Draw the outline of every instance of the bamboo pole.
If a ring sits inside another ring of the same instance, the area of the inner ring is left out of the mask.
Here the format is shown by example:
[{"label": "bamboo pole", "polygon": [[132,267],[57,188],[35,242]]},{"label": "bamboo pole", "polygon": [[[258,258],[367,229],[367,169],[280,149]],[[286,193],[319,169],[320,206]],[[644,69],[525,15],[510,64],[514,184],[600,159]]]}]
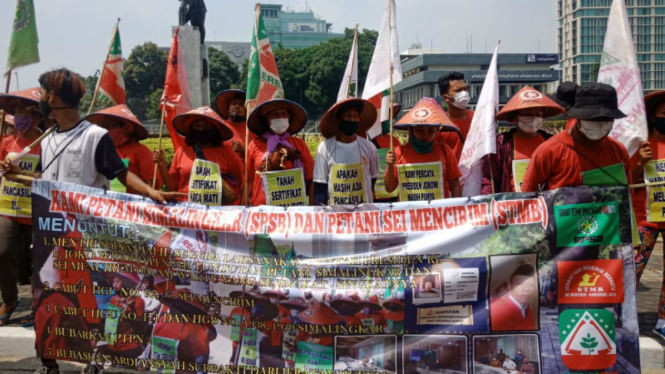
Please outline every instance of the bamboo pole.
[{"label": "bamboo pole", "polygon": [[[247,120],[245,126],[245,152],[244,179],[242,199],[242,205],[249,206],[248,189],[248,176],[249,171],[247,167],[248,160],[249,130],[247,126]],[[260,12],[261,7],[260,3],[256,3],[255,8],[255,17],[254,32],[256,40],[256,45],[259,46],[258,39],[259,38],[258,31],[258,19]],[[250,115],[254,108],[253,106],[249,106],[246,99],[245,105],[246,109],[246,118],[248,119]]]},{"label": "bamboo pole", "polygon": [[[393,82],[393,75],[394,69],[392,57],[392,49],[390,55],[390,98],[389,109],[390,139],[390,150],[392,151],[394,150],[393,137],[393,128],[394,126],[393,113],[394,87]],[[391,49],[392,47],[392,27],[393,29],[392,20],[392,4],[393,0],[389,0],[389,30],[391,41]]]},{"label": "bamboo pole", "polygon": [[9,93],[10,86],[11,80],[12,69],[7,72],[7,75],[6,86],[5,93]]},{"label": "bamboo pole", "polygon": [[[358,47],[357,43],[358,31],[358,24],[356,24],[354,34],[354,39],[352,45],[352,61],[354,61],[356,57],[356,52]],[[353,78],[354,66],[353,62],[351,65],[351,69],[349,74],[347,82],[346,95],[347,99],[349,96],[349,91],[351,84],[352,76]]]},{"label": "bamboo pole", "polygon": [[[53,126],[46,131],[38,138],[32,143],[26,147],[17,155],[11,159],[12,162],[20,160],[20,159],[26,155],[37,145],[46,137],[52,133],[54,131],[55,131],[57,126]],[[1,172],[0,170],[0,177],[2,177],[7,172],[6,170],[2,170]]]},{"label": "bamboo pole", "polygon": [[116,25],[114,29],[105,60],[94,92],[92,101],[87,114],[90,114],[92,111],[98,95],[103,76],[104,76],[105,68],[108,62],[109,57],[112,49],[114,40],[119,27],[120,18],[118,18]]},{"label": "bamboo pole", "polygon": [[34,177],[20,174],[6,174],[5,177],[11,178],[19,180],[28,181],[34,181],[35,179]]},{"label": "bamboo pole", "polygon": [[1,140],[5,133],[6,124],[5,121],[5,117],[6,113],[4,110],[0,110],[0,138]]},{"label": "bamboo pole", "polygon": [[[163,130],[164,124],[165,110],[167,105],[166,101],[163,105],[161,116],[159,135],[158,142],[158,150],[161,151],[162,149]],[[155,189],[157,180],[157,175],[159,164],[157,161],[155,164],[153,176],[152,188]]]}]

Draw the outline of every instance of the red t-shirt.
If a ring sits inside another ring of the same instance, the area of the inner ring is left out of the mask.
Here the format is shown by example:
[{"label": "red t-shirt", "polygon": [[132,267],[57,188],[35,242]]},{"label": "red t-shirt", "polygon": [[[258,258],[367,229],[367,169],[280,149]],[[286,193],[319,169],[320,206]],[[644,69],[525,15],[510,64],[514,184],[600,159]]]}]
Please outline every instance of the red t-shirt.
[{"label": "red t-shirt", "polygon": [[426,154],[421,154],[415,151],[409,143],[400,146],[395,149],[395,157],[396,161],[394,169],[395,176],[399,184],[399,176],[397,166],[405,164],[430,163],[439,161],[442,162],[442,170],[444,178],[444,189],[446,197],[450,197],[450,190],[449,181],[460,178],[462,174],[459,168],[457,160],[454,155],[452,150],[445,144],[435,142],[432,151]]},{"label": "red t-shirt", "polygon": [[[7,157],[9,153],[20,153],[23,149],[31,144],[35,139],[30,140],[22,138],[17,134],[5,136],[0,143],[0,160],[4,161]],[[32,222],[31,218],[27,218],[7,217],[19,223],[24,224],[31,224]],[[41,148],[39,144],[29,151],[29,155],[36,155],[39,157],[41,154]]]},{"label": "red t-shirt", "polygon": [[[115,352],[121,352],[139,348],[140,344],[136,340],[132,341],[128,339],[126,340],[118,340],[115,344],[109,345],[109,350]],[[141,334],[141,332],[133,330],[132,326],[139,326],[143,323],[139,321],[128,321],[121,318],[118,322],[117,329],[117,334]],[[129,305],[125,311],[135,313],[140,320],[143,317],[145,308],[145,301],[140,297],[132,297],[134,301]],[[112,297],[109,303],[121,309],[123,309],[122,301],[120,296],[117,295]]]},{"label": "red t-shirt", "polygon": [[595,142],[580,138],[574,139],[568,131],[564,131],[551,138],[536,149],[532,156],[530,164],[523,181],[522,192],[539,192],[539,186],[543,186],[543,190],[552,190],[563,187],[571,187],[583,185],[583,177],[582,173],[588,171],[621,163],[624,167],[628,182],[631,183],[631,177],[629,165],[629,158],[626,148],[617,141],[609,137],[605,137],[599,141]]},{"label": "red t-shirt", "polygon": [[532,311],[531,307],[527,305],[524,316],[518,306],[510,298],[508,293],[500,298],[497,298],[491,301],[490,309],[491,321],[491,329],[493,332],[500,331],[511,331],[536,330],[538,327]]},{"label": "red t-shirt", "polygon": [[161,321],[157,323],[154,330],[154,336],[162,337],[172,339],[179,341],[177,352],[179,361],[195,362],[196,356],[206,356],[210,354],[210,350],[209,343],[215,339],[217,335],[214,326],[207,324],[196,324],[188,323],[184,324],[171,322],[167,323]]},{"label": "red t-shirt", "polygon": [[464,143],[467,137],[474,114],[474,112],[470,110],[466,110],[467,116],[463,119],[456,119],[451,117],[452,122],[457,126],[461,133],[463,139],[460,139],[458,132],[439,132],[438,137],[439,141],[447,145],[452,149],[455,156],[457,160],[460,160],[462,154]]},{"label": "red t-shirt", "polygon": [[[224,179],[230,178],[237,183],[231,185],[235,193],[240,196],[242,192],[242,188],[244,184],[244,170],[242,161],[238,156],[230,147],[225,145],[218,147],[202,147],[204,158],[208,161],[217,163],[220,167],[220,171]],[[190,146],[184,145],[177,150],[174,156],[169,173],[178,185],[178,192],[188,193],[190,176],[194,160],[196,159],[194,148]]]},{"label": "red t-shirt", "polygon": [[[513,160],[530,160],[532,156],[534,151],[546,140],[541,134],[537,133],[535,137],[531,138],[527,138],[520,136],[517,132],[513,136]],[[515,185],[514,177],[510,179],[511,188],[512,188],[511,192],[515,191]]]},{"label": "red t-shirt", "polygon": [[[647,199],[646,188],[640,188],[638,189],[634,189],[633,201],[633,205],[638,225],[654,228],[665,229],[665,222],[659,223],[651,223],[647,222],[646,213],[647,215]],[[665,159],[665,142],[660,142],[651,137],[649,137],[650,146],[653,156],[652,160],[661,160]],[[631,169],[637,165],[640,159],[639,152],[636,152],[631,159],[630,162]]]},{"label": "red t-shirt", "polygon": [[[132,141],[124,144],[118,147],[116,147],[118,155],[123,159],[129,159],[129,171],[135,174],[145,183],[150,186],[152,186],[152,181],[154,176],[155,164],[153,160],[153,152],[145,145]],[[157,182],[155,185],[158,190],[162,184],[161,176],[157,172]],[[127,188],[127,193],[136,194],[134,190]]]},{"label": "red t-shirt", "polygon": [[[224,122],[232,131],[234,135],[231,141],[235,141],[240,142],[245,147],[245,141],[247,133],[247,127],[245,122],[233,122],[229,120]],[[257,137],[253,132],[249,132],[249,138],[250,142]]]},{"label": "red t-shirt", "polygon": [[[262,158],[267,151],[267,141],[263,138],[258,138],[251,141],[248,150],[248,163],[247,167],[249,171],[248,181],[252,186],[250,201],[251,206],[257,206],[266,204],[265,194],[261,177],[255,173],[258,169],[261,163],[266,161]],[[290,136],[288,142],[301,152],[301,160],[304,165],[303,171],[305,180],[309,183],[313,178],[314,160],[307,145],[302,139]],[[293,161],[286,161],[284,170],[289,170],[294,168]]]}]

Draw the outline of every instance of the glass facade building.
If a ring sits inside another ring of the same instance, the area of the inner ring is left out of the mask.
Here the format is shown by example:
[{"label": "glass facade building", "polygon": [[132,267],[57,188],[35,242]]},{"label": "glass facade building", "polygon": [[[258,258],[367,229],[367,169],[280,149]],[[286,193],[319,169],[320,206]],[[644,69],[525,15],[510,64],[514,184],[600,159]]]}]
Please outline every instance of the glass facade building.
[{"label": "glass facade building", "polygon": [[269,38],[274,49],[280,43],[285,49],[294,49],[305,48],[313,45],[317,45],[330,39],[345,37],[344,33],[332,33],[332,23],[328,23],[316,15],[310,10],[303,12],[298,12],[290,10],[283,10],[281,4],[261,4],[261,11]]},{"label": "glass facade building", "polygon": [[[603,48],[606,28],[612,0],[556,0],[558,25],[557,38],[562,81],[573,81],[580,83],[595,81]],[[665,0],[625,0],[643,85],[644,91],[665,90]]]}]

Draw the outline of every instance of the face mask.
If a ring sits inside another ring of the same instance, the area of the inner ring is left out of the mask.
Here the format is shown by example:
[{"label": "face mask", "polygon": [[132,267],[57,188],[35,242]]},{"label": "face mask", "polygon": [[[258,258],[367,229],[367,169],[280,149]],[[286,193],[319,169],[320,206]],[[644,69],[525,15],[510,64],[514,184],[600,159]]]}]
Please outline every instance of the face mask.
[{"label": "face mask", "polygon": [[654,127],[659,133],[664,134],[665,134],[665,118],[660,117],[656,117],[654,121]]},{"label": "face mask", "polygon": [[542,126],[544,119],[540,117],[534,116],[519,116],[517,126],[524,132],[528,134],[532,134],[539,130]]},{"label": "face mask", "polygon": [[457,93],[452,97],[456,100],[451,104],[454,106],[460,109],[466,109],[470,100],[470,96],[468,92],[466,91],[461,91]]},{"label": "face mask", "polygon": [[14,119],[16,131],[20,132],[24,132],[28,131],[31,127],[32,123],[32,117],[28,115],[29,116],[14,116]]},{"label": "face mask", "polygon": [[422,154],[430,153],[432,151],[434,142],[425,142],[418,140],[412,133],[409,138],[410,143],[413,148],[417,153]]},{"label": "face mask", "polygon": [[348,136],[350,136],[354,134],[358,131],[359,126],[359,122],[357,121],[346,121],[342,120],[340,123],[339,128],[341,132]]},{"label": "face mask", "polygon": [[296,317],[299,313],[299,311],[294,309],[291,309],[290,314],[292,317]]},{"label": "face mask", "polygon": [[246,117],[235,114],[230,114],[229,116],[232,122],[244,122],[246,118]]},{"label": "face mask", "polygon": [[271,297],[270,299],[269,297],[270,302],[274,304],[278,303],[277,302],[277,298],[275,298]]},{"label": "face mask", "polygon": [[126,134],[126,133],[125,129],[112,129],[108,130],[110,136],[113,142],[116,147],[120,146],[126,143],[129,139],[129,138]]},{"label": "face mask", "polygon": [[214,135],[214,130],[191,130],[191,138],[194,143],[195,144],[200,145],[204,145],[208,144]]},{"label": "face mask", "polygon": [[605,137],[609,134],[613,127],[614,121],[594,122],[590,121],[580,120],[580,126],[579,131],[583,133],[588,139],[593,140],[599,140]]},{"label": "face mask", "polygon": [[371,309],[366,307],[367,308],[363,308],[363,312],[366,314],[370,314],[371,313]]},{"label": "face mask", "polygon": [[39,109],[41,114],[44,119],[48,119],[50,114],[52,110],[52,107],[45,101],[40,101],[39,104]]},{"label": "face mask", "polygon": [[277,118],[279,119],[274,119],[270,120],[270,128],[275,134],[280,135],[284,134],[288,129],[290,125],[289,124],[289,119],[287,118]]}]

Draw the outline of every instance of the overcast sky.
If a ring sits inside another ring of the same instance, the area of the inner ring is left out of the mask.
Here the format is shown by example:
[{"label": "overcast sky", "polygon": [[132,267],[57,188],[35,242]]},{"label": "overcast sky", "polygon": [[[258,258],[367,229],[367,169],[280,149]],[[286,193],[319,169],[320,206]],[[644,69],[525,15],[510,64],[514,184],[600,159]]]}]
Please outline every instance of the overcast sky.
[{"label": "overcast sky", "polygon": [[[102,66],[116,18],[121,17],[120,30],[124,58],[128,57],[132,47],[150,41],[162,46],[170,45],[171,26],[178,23],[179,0],[34,0],[39,34],[41,63],[18,69],[20,89],[38,85],[37,78],[40,73],[53,68],[66,67],[85,76],[91,75]],[[400,50],[405,50],[418,39],[425,47],[443,48],[447,53],[464,53],[467,49],[467,39],[473,35],[473,52],[485,52],[485,44],[490,53],[497,39],[503,40],[499,52],[556,53],[556,41],[555,0],[396,0]],[[334,32],[343,32],[345,27],[352,28],[357,22],[361,28],[378,30],[387,0],[272,0],[272,4],[282,4],[296,11],[305,9],[306,3],[316,14],[332,23]],[[207,40],[230,41],[249,41],[251,37],[255,0],[207,0]],[[0,0],[0,64],[4,73],[16,0]],[[11,91],[16,89],[15,75],[12,79]],[[4,93],[4,78],[1,86]]]}]

